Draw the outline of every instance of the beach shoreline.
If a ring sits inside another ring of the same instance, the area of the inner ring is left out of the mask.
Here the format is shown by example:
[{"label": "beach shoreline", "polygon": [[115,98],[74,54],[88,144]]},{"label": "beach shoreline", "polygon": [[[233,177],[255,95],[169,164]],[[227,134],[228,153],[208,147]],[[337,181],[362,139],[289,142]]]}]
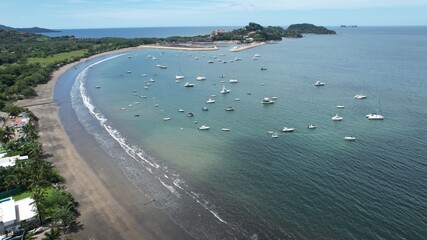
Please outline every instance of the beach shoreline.
[{"label": "beach shoreline", "polygon": [[[42,84],[36,87],[37,97],[16,102],[18,106],[27,106],[39,119],[40,141],[43,145],[44,152],[52,156],[46,160],[52,163],[64,178],[66,187],[79,203],[78,210],[80,214],[77,220],[80,228],[69,235],[77,239],[194,239],[168,217],[166,213],[150,204],[154,200],[148,198],[136,189],[118,168],[109,161],[110,156],[100,147],[96,141],[84,128],[78,121],[77,117],[71,107],[69,91],[62,92],[62,99],[56,99],[58,85],[71,85],[78,73],[77,67],[82,64],[89,65],[89,61],[108,55],[118,54],[141,49],[137,47],[104,53],[89,57],[76,62],[65,65],[53,72],[51,80],[46,84]],[[68,88],[64,87],[61,91]]]}]

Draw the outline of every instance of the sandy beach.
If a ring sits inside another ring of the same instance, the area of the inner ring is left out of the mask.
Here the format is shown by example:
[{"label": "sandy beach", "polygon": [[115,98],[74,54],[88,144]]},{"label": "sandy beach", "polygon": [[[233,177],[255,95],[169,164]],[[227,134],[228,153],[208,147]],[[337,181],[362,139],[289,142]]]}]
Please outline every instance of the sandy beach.
[{"label": "sandy beach", "polygon": [[248,49],[260,46],[267,44],[266,42],[258,42],[254,43],[251,43],[249,44],[236,46],[230,49],[229,51],[234,52],[242,51]]},{"label": "sandy beach", "polygon": [[204,47],[195,45],[188,46],[174,45],[167,46],[169,45],[143,45],[137,48],[146,49],[157,49],[176,50],[197,51],[215,51],[219,49],[217,46],[208,47]]},{"label": "sandy beach", "polygon": [[[54,72],[51,81],[36,88],[38,94],[36,98],[28,99],[17,102],[17,105],[26,106],[39,117],[40,135],[40,140],[46,153],[52,155],[47,159],[54,164],[66,181],[66,187],[80,204],[78,209],[81,215],[77,219],[80,227],[70,235],[76,239],[191,239],[193,238],[171,220],[163,211],[154,207],[149,203],[153,201],[143,195],[128,181],[121,171],[107,159],[111,158],[101,149],[92,136],[87,133],[77,119],[68,100],[57,102],[53,101],[55,85],[64,82],[73,82],[73,79],[61,77],[67,70],[76,71],[74,67],[88,59],[84,59],[79,62],[66,65]],[[59,111],[63,111],[62,118],[67,120],[65,122],[60,118]]]}]

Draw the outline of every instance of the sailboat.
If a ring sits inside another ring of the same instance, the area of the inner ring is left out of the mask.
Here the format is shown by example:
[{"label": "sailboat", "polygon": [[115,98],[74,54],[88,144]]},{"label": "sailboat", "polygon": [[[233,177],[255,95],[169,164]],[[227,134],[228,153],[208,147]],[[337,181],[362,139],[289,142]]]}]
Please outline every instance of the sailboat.
[{"label": "sailboat", "polygon": [[201,74],[200,75],[196,77],[196,80],[200,81],[205,80],[206,80],[206,77],[202,75],[202,64],[201,67]]},{"label": "sailboat", "polygon": [[371,113],[365,116],[369,119],[367,120],[384,120],[384,116],[382,114],[381,103],[379,99],[379,103],[380,113]]},{"label": "sailboat", "polygon": [[221,91],[219,92],[222,94],[226,94],[230,92],[231,90],[225,88],[225,85],[223,85],[223,87]]},{"label": "sailboat", "polygon": [[232,77],[229,81],[229,83],[238,83],[238,81],[235,77],[234,78],[235,74],[233,69],[233,79]]},{"label": "sailboat", "polygon": [[176,80],[179,80],[184,79],[184,74],[183,76],[180,66],[179,69],[179,74],[176,75]]}]

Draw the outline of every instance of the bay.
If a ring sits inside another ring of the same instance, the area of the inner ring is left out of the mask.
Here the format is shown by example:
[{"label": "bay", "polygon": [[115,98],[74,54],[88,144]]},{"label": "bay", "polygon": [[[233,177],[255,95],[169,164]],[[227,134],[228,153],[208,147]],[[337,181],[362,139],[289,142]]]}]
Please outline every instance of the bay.
[{"label": "bay", "polygon": [[[116,161],[117,165],[134,185],[151,198],[160,199],[154,203],[197,239],[408,239],[420,239],[426,235],[427,185],[426,143],[427,131],[423,126],[426,116],[427,34],[427,27],[362,27],[347,29],[337,29],[337,35],[307,35],[301,39],[290,39],[240,52],[230,52],[231,45],[214,52],[155,50],[137,50],[109,58],[86,69],[77,80],[71,93],[74,109],[87,130]],[[386,118],[382,121],[369,121],[364,115],[380,111]],[[260,104],[264,97],[277,97],[273,105]],[[343,121],[337,122],[330,120],[336,113],[344,117]],[[283,127],[297,128],[294,133],[281,133]],[[357,141],[351,142],[343,140],[346,135],[354,135]],[[185,79],[175,83],[175,74],[183,74]],[[355,94],[366,94],[368,99],[356,100]],[[232,91],[228,94],[219,93],[223,85]],[[183,87],[186,81],[196,84],[192,89]],[[326,85],[318,88],[312,85],[318,80]],[[211,126],[207,131],[197,130],[200,125]],[[196,77],[201,74],[207,77],[205,81],[197,81]],[[279,132],[278,138],[272,138],[268,131]],[[205,104],[209,97],[216,99],[214,104]],[[307,124],[317,124],[317,129],[307,129]],[[228,83],[231,78],[238,79],[238,83]],[[224,109],[231,105],[235,110],[231,112]],[[186,117],[187,112],[193,112],[195,117]],[[158,68],[157,64],[167,66],[167,70]],[[253,60],[254,54],[260,54],[259,60]],[[345,105],[339,110],[336,105]],[[201,110],[206,105],[209,111]],[[186,112],[177,112],[181,107]],[[229,132],[220,131],[229,127]]]}]

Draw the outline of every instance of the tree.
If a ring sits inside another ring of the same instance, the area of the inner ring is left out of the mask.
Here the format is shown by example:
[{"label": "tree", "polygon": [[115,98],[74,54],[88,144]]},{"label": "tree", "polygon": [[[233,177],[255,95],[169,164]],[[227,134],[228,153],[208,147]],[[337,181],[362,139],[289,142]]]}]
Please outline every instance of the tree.
[{"label": "tree", "polygon": [[60,238],[60,230],[57,228],[51,228],[50,231],[45,233],[45,237],[41,239],[44,240],[59,240]]},{"label": "tree", "polygon": [[12,127],[6,126],[5,128],[1,129],[0,130],[0,142],[4,144],[5,144],[14,138],[15,131]]}]

